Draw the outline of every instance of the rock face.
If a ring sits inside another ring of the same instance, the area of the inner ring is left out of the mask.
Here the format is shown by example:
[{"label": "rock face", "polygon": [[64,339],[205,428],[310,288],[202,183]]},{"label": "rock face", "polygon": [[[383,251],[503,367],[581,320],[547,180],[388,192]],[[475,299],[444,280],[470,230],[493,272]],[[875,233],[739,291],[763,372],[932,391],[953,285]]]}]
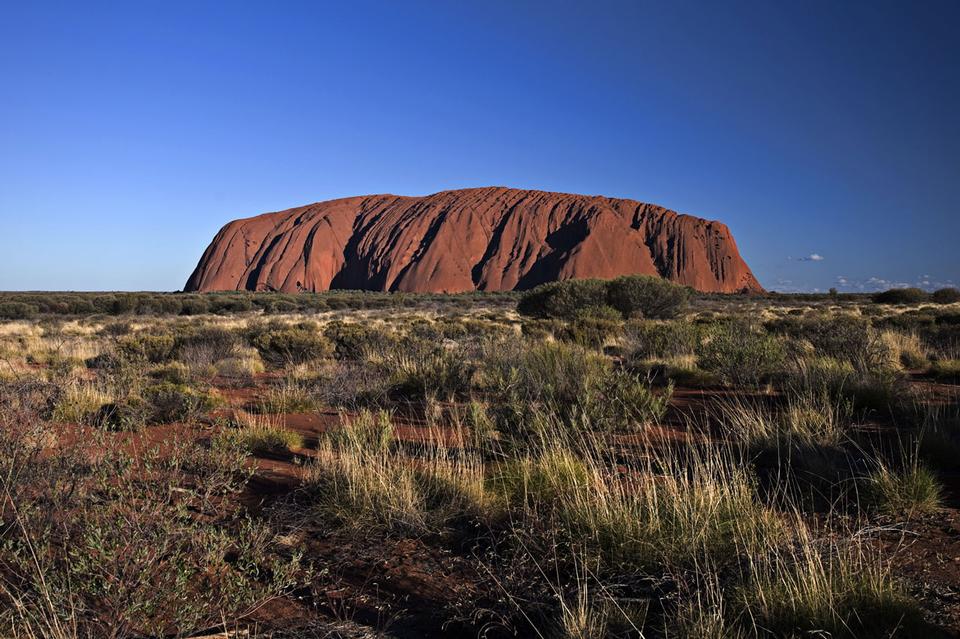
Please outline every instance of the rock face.
[{"label": "rock face", "polygon": [[548,281],[573,278],[610,278],[626,274],[658,275],[705,292],[735,292],[764,290],[741,257],[729,229],[722,223],[676,213],[658,206],[624,199],[492,187],[447,191],[424,197],[377,195],[334,200],[230,222],[213,239],[185,286],[186,291],[273,290],[288,292],[340,289],[421,292],[451,292],[526,289]]}]

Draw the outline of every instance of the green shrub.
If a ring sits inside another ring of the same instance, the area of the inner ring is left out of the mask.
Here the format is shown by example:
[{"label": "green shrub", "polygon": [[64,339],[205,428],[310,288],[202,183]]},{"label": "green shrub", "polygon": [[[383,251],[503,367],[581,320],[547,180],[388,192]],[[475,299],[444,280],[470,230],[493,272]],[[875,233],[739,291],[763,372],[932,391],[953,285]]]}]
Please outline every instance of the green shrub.
[{"label": "green shrub", "polygon": [[873,296],[874,303],[893,304],[915,304],[927,301],[929,297],[927,293],[921,289],[917,288],[894,288],[878,293]]},{"label": "green shrub", "polygon": [[242,457],[191,441],[139,446],[135,455],[122,449],[122,440],[107,437],[52,450],[30,441],[48,437],[45,431],[12,432],[5,418],[0,418],[0,457],[6,500],[2,511],[4,520],[15,518],[17,523],[5,531],[0,562],[17,579],[7,579],[0,625],[2,635],[28,638],[194,636],[227,620],[237,619],[292,589],[298,582],[297,553],[284,552],[268,525],[256,522],[226,500],[210,510],[208,497],[241,490]]},{"label": "green shrub", "polygon": [[570,319],[575,317],[585,309],[597,308],[607,306],[607,287],[605,281],[594,279],[575,279],[548,283],[538,286],[522,295],[517,307],[518,312],[523,315],[542,318],[559,318]]},{"label": "green shrub", "polygon": [[201,326],[195,328],[191,327],[179,330],[177,335],[175,348],[178,355],[194,352],[201,350],[209,354],[208,359],[215,361],[232,356],[234,352],[241,344],[241,337],[238,332],[217,326]]},{"label": "green shrub", "polygon": [[523,336],[534,341],[542,341],[554,336],[556,332],[562,331],[564,327],[562,320],[548,319],[524,319],[521,324],[521,332]]},{"label": "green shrub", "polygon": [[144,391],[144,397],[151,406],[150,421],[156,423],[188,422],[194,420],[202,414],[216,408],[219,404],[219,399],[211,393],[200,391],[185,385],[166,382],[162,382],[147,387]]},{"label": "green shrub", "polygon": [[583,308],[575,313],[574,320],[599,320],[615,322],[620,322],[623,318],[622,314],[616,309],[608,305],[602,305]]},{"label": "green shrub", "polygon": [[185,384],[189,383],[191,377],[190,368],[181,362],[174,361],[159,366],[150,371],[150,375],[156,379],[169,382],[175,384]]},{"label": "green shrub", "polygon": [[169,361],[173,356],[175,344],[175,340],[172,335],[164,334],[157,335],[153,334],[138,334],[122,337],[117,344],[117,350],[121,355],[131,359],[141,359],[151,363],[161,363]]},{"label": "green shrub", "polygon": [[911,515],[924,514],[937,510],[941,505],[943,497],[943,486],[932,472],[919,462],[915,455],[908,454],[902,467],[895,467],[879,461],[876,468],[865,480],[863,492],[867,504],[878,510],[892,514],[906,513]]},{"label": "green shrub", "polygon": [[656,395],[647,383],[626,371],[615,368],[609,359],[581,347],[562,343],[522,343],[509,348],[499,347],[484,358],[483,384],[496,400],[492,402],[499,425],[512,434],[527,437],[544,417],[555,420],[568,427],[616,430],[632,429],[645,423],[662,419],[671,393]]},{"label": "green shrub", "polygon": [[674,319],[687,308],[689,296],[688,289],[663,278],[655,276],[632,275],[619,277],[607,283],[607,303],[618,310],[625,317],[641,317],[649,319]]},{"label": "green shrub", "polygon": [[945,312],[939,314],[936,318],[936,323],[940,325],[956,326],[960,326],[960,312]]},{"label": "green shrub", "polygon": [[470,336],[470,331],[465,323],[456,319],[439,318],[432,322],[428,321],[418,322],[410,329],[410,335],[414,337],[425,339],[442,340],[446,339],[453,340],[461,340]]},{"label": "green shrub", "polygon": [[878,328],[890,328],[908,331],[912,331],[933,326],[937,321],[937,315],[933,309],[929,307],[917,308],[879,318],[874,321],[874,325]]},{"label": "green shrub", "polygon": [[938,360],[933,362],[929,370],[929,375],[940,381],[955,383],[960,382],[960,360],[951,359],[949,360]]},{"label": "green shrub", "polygon": [[623,329],[623,325],[618,315],[616,320],[592,317],[580,317],[568,322],[558,322],[553,332],[556,338],[563,341],[571,342],[594,348],[600,347],[609,340],[619,335]]},{"label": "green shrub", "polygon": [[896,366],[895,354],[881,332],[872,327],[868,319],[846,315],[839,315],[830,317],[813,317],[788,323],[781,322],[767,326],[773,330],[809,341],[818,356],[829,357],[842,361],[850,362],[859,373],[878,373],[890,370],[891,366]]},{"label": "green shrub", "polygon": [[0,319],[28,319],[36,315],[39,309],[36,306],[21,302],[2,302],[0,305]]},{"label": "green shrub", "polygon": [[516,308],[520,314],[533,317],[570,319],[587,316],[604,317],[609,315],[608,308],[613,308],[624,317],[639,316],[654,319],[673,319],[686,308],[689,296],[688,290],[665,279],[653,276],[632,275],[617,278],[609,281],[593,279],[576,279],[553,282],[539,286],[523,294]]},{"label": "green shrub", "polygon": [[694,354],[698,348],[700,336],[702,331],[699,325],[682,321],[666,321],[635,320],[627,323],[625,331],[628,352],[631,359],[667,359]]},{"label": "green shrub", "polygon": [[208,299],[211,312],[219,314],[236,313],[249,311],[253,309],[253,303],[249,294],[239,295],[213,294]]},{"label": "green shrub", "polygon": [[303,327],[267,329],[254,335],[251,341],[252,345],[257,349],[264,360],[276,365],[283,365],[310,362],[332,354],[333,349],[329,341],[318,331]]},{"label": "green shrub", "polygon": [[396,341],[395,336],[383,329],[359,323],[349,323],[337,320],[325,325],[324,332],[325,337],[333,343],[334,357],[339,360],[358,360],[362,359],[367,349],[384,349]]},{"label": "green shrub", "polygon": [[931,300],[936,303],[941,304],[951,304],[960,302],[960,290],[952,287],[948,287],[946,288],[942,288],[935,291],[931,294]]},{"label": "green shrub", "polygon": [[710,329],[698,355],[699,366],[707,371],[715,373],[726,383],[737,385],[757,385],[784,369],[786,358],[786,351],[780,340],[747,324],[738,322],[725,322],[715,326]]},{"label": "green shrub", "polygon": [[181,300],[181,305],[180,314],[186,316],[199,315],[208,313],[210,309],[209,303],[202,297],[190,297]]},{"label": "green shrub", "polygon": [[407,337],[389,346],[367,353],[367,361],[377,367],[389,380],[389,394],[395,398],[422,398],[429,395],[435,395],[444,398],[466,396],[469,392],[475,368],[461,349],[450,349],[436,342],[412,337]]},{"label": "green shrub", "polygon": [[304,446],[304,440],[300,434],[283,427],[280,421],[262,416],[256,416],[239,428],[225,430],[217,437],[223,441],[237,446],[250,453],[259,454],[279,453]]},{"label": "green shrub", "polygon": [[148,403],[139,397],[131,396],[119,401],[105,404],[100,407],[96,416],[95,423],[102,428],[113,431],[136,431],[145,425],[152,409]]}]

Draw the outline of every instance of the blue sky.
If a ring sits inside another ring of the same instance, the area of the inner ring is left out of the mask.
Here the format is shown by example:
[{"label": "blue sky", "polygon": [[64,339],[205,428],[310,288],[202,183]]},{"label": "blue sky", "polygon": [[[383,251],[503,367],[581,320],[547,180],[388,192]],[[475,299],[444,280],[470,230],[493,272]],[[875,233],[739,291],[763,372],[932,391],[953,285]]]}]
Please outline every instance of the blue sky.
[{"label": "blue sky", "polygon": [[960,3],[951,1],[897,2],[731,2],[259,2],[4,3],[0,42],[0,290],[176,290],[182,286],[211,237],[228,220],[336,197],[372,193],[425,194],[451,188],[496,185],[631,197],[729,224],[746,259],[766,287],[778,290],[885,288],[889,284],[960,283]]}]

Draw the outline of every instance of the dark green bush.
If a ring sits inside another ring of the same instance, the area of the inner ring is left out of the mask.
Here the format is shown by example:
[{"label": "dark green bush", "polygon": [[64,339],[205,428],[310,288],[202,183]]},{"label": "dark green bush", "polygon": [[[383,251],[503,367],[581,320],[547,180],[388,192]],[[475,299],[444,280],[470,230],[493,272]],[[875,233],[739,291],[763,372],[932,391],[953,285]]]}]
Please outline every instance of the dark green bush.
[{"label": "dark green bush", "polygon": [[929,295],[924,291],[917,288],[895,288],[875,294],[873,298],[874,303],[893,304],[912,304],[919,303],[929,300]]},{"label": "dark green bush", "polygon": [[151,363],[162,363],[172,359],[175,345],[175,339],[172,335],[164,334],[150,334],[143,333],[124,337],[118,340],[117,347],[118,353],[128,358],[145,360]]},{"label": "dark green bush", "polygon": [[317,329],[302,327],[287,327],[285,328],[271,328],[255,333],[251,340],[251,344],[257,349],[264,360],[276,365],[282,365],[308,362],[332,355],[333,349],[331,343]]},{"label": "dark green bush", "polygon": [[567,280],[541,285],[523,294],[517,308],[519,313],[532,317],[569,319],[592,316],[610,319],[609,308],[614,309],[623,317],[639,316],[648,318],[665,319],[674,318],[686,308],[689,296],[688,290],[665,279],[653,276],[631,275],[608,281],[595,279]]},{"label": "dark green bush", "polygon": [[0,319],[29,319],[38,313],[38,307],[30,304],[19,302],[4,302],[0,304]]},{"label": "dark green bush", "polygon": [[607,306],[606,281],[594,279],[572,279],[544,284],[524,293],[519,301],[517,309],[520,314],[540,318],[560,318],[569,319],[574,317],[585,309]]},{"label": "dark green bush", "polygon": [[950,304],[960,302],[960,290],[952,287],[945,288],[942,288],[932,293],[931,298],[932,301],[939,304]]},{"label": "dark green bush", "polygon": [[206,299],[202,297],[189,297],[181,300],[181,305],[180,314],[188,316],[194,315],[207,314],[210,310],[210,306]]},{"label": "dark green bush", "polygon": [[558,322],[553,331],[554,336],[559,340],[578,344],[589,347],[596,348],[600,347],[608,340],[622,333],[623,329],[623,324],[618,315],[616,320],[591,317],[578,318],[568,322]]},{"label": "dark green bush", "polygon": [[249,311],[253,309],[253,303],[250,295],[238,296],[230,296],[215,294],[208,298],[210,308],[210,312],[220,314],[243,312]]},{"label": "dark green bush", "polygon": [[616,309],[608,305],[601,305],[588,307],[578,310],[575,314],[573,319],[585,319],[615,321],[622,321],[623,315]]},{"label": "dark green bush", "polygon": [[654,276],[632,275],[619,277],[607,283],[607,303],[621,312],[624,317],[641,317],[649,319],[673,319],[686,309],[689,298],[689,290],[663,278]]},{"label": "dark green bush", "polygon": [[785,369],[786,351],[781,341],[775,337],[746,323],[740,322],[725,322],[712,327],[709,331],[700,349],[698,360],[700,367],[716,374],[726,383],[738,385],[757,385]]},{"label": "dark green bush", "polygon": [[366,349],[380,349],[385,348],[396,341],[396,336],[382,328],[359,323],[347,323],[339,320],[328,323],[324,329],[324,335],[333,345],[335,359],[341,360],[361,360]]},{"label": "dark green bush", "polygon": [[[512,292],[474,292],[459,294],[418,294],[363,291],[330,291],[322,293],[234,292],[194,293],[70,293],[34,292],[30,293],[0,292],[0,308],[9,303],[26,304],[35,315],[90,315],[95,314],[118,315],[195,315],[207,313],[226,314],[262,310],[266,313],[324,311],[333,308],[351,309],[372,308],[390,308],[445,305],[459,309],[482,305],[507,307],[513,304],[518,296]],[[14,307],[10,315],[23,313],[22,307]],[[16,316],[5,319],[22,319]]]},{"label": "dark green bush", "polygon": [[697,349],[702,330],[700,325],[682,321],[671,321],[665,322],[645,320],[635,320],[627,323],[625,331],[628,351],[632,359],[667,359],[679,356],[694,354]]},{"label": "dark green bush", "polygon": [[210,358],[214,360],[223,359],[232,356],[237,347],[241,346],[242,338],[238,332],[217,326],[200,326],[195,328],[187,328],[179,330],[176,337],[175,351],[178,356],[186,354],[194,350],[201,349],[210,353]]},{"label": "dark green bush", "polygon": [[623,370],[616,368],[608,358],[578,346],[561,343],[537,343],[521,342],[508,346],[498,346],[485,356],[481,377],[483,386],[497,400],[492,403],[498,423],[509,434],[523,438],[532,434],[540,420],[547,418],[572,428],[589,428],[613,430],[632,429],[650,421],[658,421],[665,411],[670,394],[656,395],[645,381]]},{"label": "dark green bush", "polygon": [[469,393],[475,368],[460,348],[450,349],[435,341],[416,338],[411,336],[378,349],[365,351],[365,357],[368,362],[378,368],[389,383],[388,393],[394,399],[421,399],[427,396],[436,396],[444,399],[452,397],[466,397]]},{"label": "dark green bush", "polygon": [[469,335],[467,329],[461,322],[454,319],[439,318],[435,321],[421,319],[414,322],[409,331],[410,335],[421,339],[438,340],[450,339],[453,340],[461,340]]},{"label": "dark green bush", "polygon": [[533,340],[540,341],[545,340],[553,336],[558,331],[563,330],[563,322],[560,320],[544,319],[525,319],[521,325],[521,332],[523,336]]},{"label": "dark green bush", "polygon": [[960,325],[960,312],[946,312],[938,315],[935,322],[940,325],[944,325],[955,326]]},{"label": "dark green bush", "polygon": [[767,325],[768,329],[800,339],[805,339],[813,345],[817,356],[834,358],[840,361],[850,362],[860,373],[875,373],[883,371],[889,367],[890,359],[890,349],[868,319],[847,315],[810,317],[789,322],[781,321]]},{"label": "dark green bush", "polygon": [[925,308],[906,311],[901,313],[891,315],[875,320],[874,325],[879,328],[893,328],[907,331],[911,331],[931,326],[937,322],[937,316],[933,313]]},{"label": "dark green bush", "polygon": [[216,408],[220,403],[218,397],[210,393],[198,390],[182,384],[176,384],[169,382],[162,382],[147,387],[142,395],[150,405],[150,422],[157,423],[191,422],[204,413]]},{"label": "dark green bush", "polygon": [[113,431],[136,431],[145,425],[148,417],[151,413],[152,407],[141,398],[133,396],[119,401],[102,405],[97,412],[95,423],[101,427]]}]

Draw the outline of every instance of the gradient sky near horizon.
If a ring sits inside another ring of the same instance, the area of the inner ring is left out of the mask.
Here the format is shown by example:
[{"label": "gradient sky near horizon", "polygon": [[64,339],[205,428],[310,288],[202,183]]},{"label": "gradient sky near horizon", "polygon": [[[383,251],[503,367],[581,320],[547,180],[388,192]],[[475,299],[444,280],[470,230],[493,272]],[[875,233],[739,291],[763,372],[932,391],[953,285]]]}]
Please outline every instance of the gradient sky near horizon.
[{"label": "gradient sky near horizon", "polygon": [[634,198],[729,224],[745,258],[765,287],[776,290],[868,290],[906,284],[931,288],[960,282],[960,3],[952,0],[844,2],[603,2],[304,2],[4,2],[0,35],[0,290],[179,290],[217,229],[232,219],[342,196],[385,192],[415,195],[462,187],[497,185]]}]

